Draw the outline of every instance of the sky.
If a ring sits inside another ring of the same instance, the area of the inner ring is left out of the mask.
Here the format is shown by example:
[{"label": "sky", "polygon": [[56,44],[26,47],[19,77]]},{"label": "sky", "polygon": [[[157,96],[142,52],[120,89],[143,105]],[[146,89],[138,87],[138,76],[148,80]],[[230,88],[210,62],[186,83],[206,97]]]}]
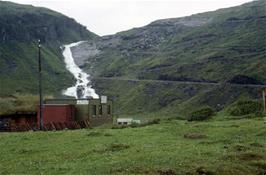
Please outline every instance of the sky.
[{"label": "sky", "polygon": [[87,29],[101,36],[113,34],[136,27],[140,27],[146,25],[155,20],[169,18],[181,17],[203,12],[216,10],[221,8],[225,8],[240,5],[244,3],[252,1],[253,0],[9,0],[17,3],[26,4],[30,4],[36,6],[46,7],[64,14],[75,19],[78,22],[87,27]]}]

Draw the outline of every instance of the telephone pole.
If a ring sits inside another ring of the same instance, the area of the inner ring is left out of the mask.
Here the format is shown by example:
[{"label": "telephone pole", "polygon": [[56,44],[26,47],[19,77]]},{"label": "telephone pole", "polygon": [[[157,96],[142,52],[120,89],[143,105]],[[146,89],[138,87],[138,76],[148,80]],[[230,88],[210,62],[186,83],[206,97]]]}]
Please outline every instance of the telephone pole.
[{"label": "telephone pole", "polygon": [[40,119],[40,130],[43,130],[43,104],[42,89],[42,71],[41,62],[42,64],[41,57],[41,42],[39,38],[38,43],[38,54],[39,70],[39,113],[40,117],[39,115]]},{"label": "telephone pole", "polygon": [[264,88],[262,92],[263,100],[263,111],[266,112],[266,88],[265,89]]}]

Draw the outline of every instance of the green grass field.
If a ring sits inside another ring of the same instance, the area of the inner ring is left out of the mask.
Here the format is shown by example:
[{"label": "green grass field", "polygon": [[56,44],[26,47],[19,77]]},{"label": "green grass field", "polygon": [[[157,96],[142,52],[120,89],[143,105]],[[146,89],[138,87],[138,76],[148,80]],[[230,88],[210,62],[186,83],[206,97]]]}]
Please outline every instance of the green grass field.
[{"label": "green grass field", "polygon": [[143,127],[118,129],[113,129],[109,126],[92,129],[87,129],[67,131],[45,132],[5,133],[0,133],[0,174],[68,174],[91,174],[102,175],[111,174],[115,175],[126,174],[173,175],[177,174],[184,175],[204,174],[227,175],[235,174],[244,175],[264,175],[266,171],[266,118],[242,119],[232,120],[220,118],[202,122],[189,122],[182,120],[162,120],[159,124],[155,124]]}]

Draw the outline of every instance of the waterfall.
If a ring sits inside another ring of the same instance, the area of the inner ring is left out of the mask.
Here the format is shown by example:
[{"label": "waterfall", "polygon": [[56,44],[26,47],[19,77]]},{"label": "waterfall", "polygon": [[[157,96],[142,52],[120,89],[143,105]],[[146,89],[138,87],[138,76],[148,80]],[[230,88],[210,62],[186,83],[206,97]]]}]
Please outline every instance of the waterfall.
[{"label": "waterfall", "polygon": [[74,97],[77,99],[88,98],[92,97],[93,98],[98,98],[100,97],[96,94],[94,89],[92,88],[90,79],[90,75],[83,71],[75,64],[71,49],[71,48],[80,44],[85,41],[81,41],[79,42],[73,43],[66,45],[64,45],[63,55],[64,57],[64,61],[66,65],[66,69],[74,76],[76,80],[76,84],[74,86],[70,87],[65,90],[63,90],[63,95]]}]

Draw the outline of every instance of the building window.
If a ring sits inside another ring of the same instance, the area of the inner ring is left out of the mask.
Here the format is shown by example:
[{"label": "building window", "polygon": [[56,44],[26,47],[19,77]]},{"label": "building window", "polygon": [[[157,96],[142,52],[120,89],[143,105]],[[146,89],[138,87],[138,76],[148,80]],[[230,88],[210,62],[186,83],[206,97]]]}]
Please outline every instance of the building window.
[{"label": "building window", "polygon": [[108,105],[107,114],[110,115],[111,115],[111,105]]},{"label": "building window", "polygon": [[99,105],[99,115],[102,115],[103,114],[103,110],[102,107],[103,109],[102,105]]},{"label": "building window", "polygon": [[92,105],[92,115],[96,115],[96,105]]}]

